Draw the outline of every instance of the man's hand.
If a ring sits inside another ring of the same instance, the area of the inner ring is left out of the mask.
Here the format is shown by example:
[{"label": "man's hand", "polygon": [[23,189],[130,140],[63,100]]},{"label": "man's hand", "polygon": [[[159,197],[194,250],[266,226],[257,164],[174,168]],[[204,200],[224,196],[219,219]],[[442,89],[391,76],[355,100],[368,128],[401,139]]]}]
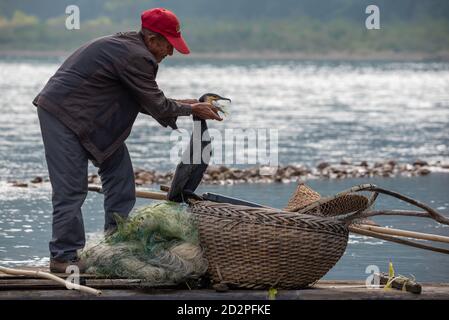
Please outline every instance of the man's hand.
[{"label": "man's hand", "polygon": [[218,108],[208,103],[195,103],[191,105],[192,107],[192,111],[193,115],[205,120],[210,119],[221,121],[224,120],[219,116],[218,112]]}]

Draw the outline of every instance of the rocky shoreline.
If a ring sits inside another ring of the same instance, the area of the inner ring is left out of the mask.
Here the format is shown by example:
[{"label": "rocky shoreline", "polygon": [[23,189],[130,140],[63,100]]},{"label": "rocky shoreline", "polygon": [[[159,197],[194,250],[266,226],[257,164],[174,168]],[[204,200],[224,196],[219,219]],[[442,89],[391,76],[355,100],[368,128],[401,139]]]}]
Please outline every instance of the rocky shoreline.
[{"label": "rocky shoreline", "polygon": [[[334,179],[357,178],[409,176],[424,176],[434,172],[449,172],[449,162],[440,162],[440,161],[429,163],[422,160],[417,160],[412,163],[401,163],[391,160],[380,162],[369,163],[365,161],[355,164],[343,159],[340,163],[334,164],[327,162],[320,162],[314,167],[308,167],[304,165],[293,165],[279,166],[278,168],[258,167],[243,169],[239,169],[222,166],[210,166],[207,170],[203,178],[203,183],[207,184],[230,185],[240,183],[284,183],[297,182],[298,180],[321,179]],[[173,177],[173,172],[158,172],[154,170],[137,169],[135,172],[135,182],[137,186],[156,184],[165,185],[170,184]],[[49,180],[42,177],[36,177],[28,182],[20,181],[8,181],[12,186],[19,187],[27,187],[31,185],[36,185]],[[88,178],[88,184],[101,184],[100,177],[96,174],[91,174]]]}]

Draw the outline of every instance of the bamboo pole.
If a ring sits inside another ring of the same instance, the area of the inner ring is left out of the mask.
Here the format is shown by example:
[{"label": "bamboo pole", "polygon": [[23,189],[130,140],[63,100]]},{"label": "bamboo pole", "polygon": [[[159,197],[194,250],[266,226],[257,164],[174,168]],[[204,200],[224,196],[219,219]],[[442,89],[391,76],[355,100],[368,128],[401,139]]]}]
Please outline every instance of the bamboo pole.
[{"label": "bamboo pole", "polygon": [[73,283],[56,276],[50,273],[41,271],[39,270],[35,271],[31,270],[16,269],[8,268],[0,266],[0,272],[7,274],[13,275],[34,276],[41,278],[52,280],[64,286],[68,289],[74,289],[83,292],[100,296],[103,292],[86,286],[73,284]]},{"label": "bamboo pole", "polygon": [[[136,196],[140,198],[144,198],[158,200],[167,200],[167,195],[165,192],[149,191],[136,190]],[[89,185],[88,188],[89,191],[94,191],[99,193],[103,193],[101,186],[95,185]]]},{"label": "bamboo pole", "polygon": [[167,200],[167,194],[162,192],[148,191],[136,191],[136,196],[142,198],[152,199],[159,200]]},{"label": "bamboo pole", "polygon": [[[415,232],[410,231],[365,225],[361,224],[356,227],[352,226],[349,226],[349,230],[354,233],[373,237],[402,244],[438,252],[449,254],[449,250],[428,246],[403,239],[398,238],[393,236],[401,236],[411,238],[449,243],[449,237]],[[389,215],[401,214],[405,215],[425,217],[433,218],[439,222],[443,219],[435,219],[435,213],[433,216],[427,212],[407,211],[391,211],[376,211],[374,215],[381,215],[385,213]],[[138,197],[159,200],[167,200],[167,194],[163,192],[141,191],[136,191],[136,196]],[[351,188],[349,191],[356,191],[360,189],[367,189],[374,188],[378,190],[385,191],[372,185],[362,185]],[[89,190],[102,193],[101,187],[97,185],[89,185]],[[421,208],[429,209],[428,207],[420,203],[419,203]],[[170,188],[163,186],[162,190],[167,190]],[[339,195],[344,194],[348,191],[347,189],[346,192],[339,193]],[[413,200],[415,205],[418,201]],[[389,192],[392,194],[397,195],[393,192]]]},{"label": "bamboo pole", "polygon": [[355,227],[362,229],[379,233],[397,236],[399,236],[418,239],[425,240],[441,242],[445,243],[449,243],[449,237],[438,235],[424,233],[409,231],[398,229],[389,228],[360,224]]},{"label": "bamboo pole", "polygon": [[349,230],[353,233],[380,239],[397,243],[414,247],[422,249],[428,250],[445,254],[449,254],[449,250],[442,248],[434,247],[411,241],[400,238],[394,236],[378,233],[371,231],[355,227],[356,226],[348,226]]},{"label": "bamboo pole", "polygon": [[356,218],[359,219],[367,218],[380,215],[393,216],[406,216],[424,218],[432,218],[428,213],[423,211],[401,210],[382,210],[378,211],[375,210],[371,211],[366,211],[361,214]]}]

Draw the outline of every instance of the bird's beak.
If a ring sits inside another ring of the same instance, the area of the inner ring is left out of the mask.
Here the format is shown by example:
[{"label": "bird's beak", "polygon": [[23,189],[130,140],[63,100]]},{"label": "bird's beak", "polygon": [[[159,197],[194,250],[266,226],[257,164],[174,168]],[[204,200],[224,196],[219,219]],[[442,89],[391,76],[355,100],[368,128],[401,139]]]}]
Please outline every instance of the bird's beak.
[{"label": "bird's beak", "polygon": [[226,100],[230,102],[231,102],[231,99],[219,96],[218,97],[216,100]]}]

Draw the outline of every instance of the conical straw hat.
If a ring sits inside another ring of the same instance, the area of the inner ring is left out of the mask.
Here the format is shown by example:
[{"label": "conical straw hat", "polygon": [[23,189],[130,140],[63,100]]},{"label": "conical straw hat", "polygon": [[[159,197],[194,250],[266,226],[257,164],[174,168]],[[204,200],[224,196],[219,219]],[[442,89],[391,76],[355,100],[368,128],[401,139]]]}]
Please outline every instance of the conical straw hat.
[{"label": "conical straw hat", "polygon": [[299,183],[299,184],[291,198],[289,200],[287,205],[284,209],[284,211],[295,212],[321,199],[320,194],[310,188],[303,183]]},{"label": "conical straw hat", "polygon": [[298,212],[315,203],[319,203],[318,205],[302,213],[307,214],[323,216],[334,216],[346,214],[366,209],[369,205],[369,200],[366,196],[358,194],[342,194],[334,197],[322,198],[320,194],[310,188],[303,183],[300,183],[286,206],[283,210],[291,212]]}]

